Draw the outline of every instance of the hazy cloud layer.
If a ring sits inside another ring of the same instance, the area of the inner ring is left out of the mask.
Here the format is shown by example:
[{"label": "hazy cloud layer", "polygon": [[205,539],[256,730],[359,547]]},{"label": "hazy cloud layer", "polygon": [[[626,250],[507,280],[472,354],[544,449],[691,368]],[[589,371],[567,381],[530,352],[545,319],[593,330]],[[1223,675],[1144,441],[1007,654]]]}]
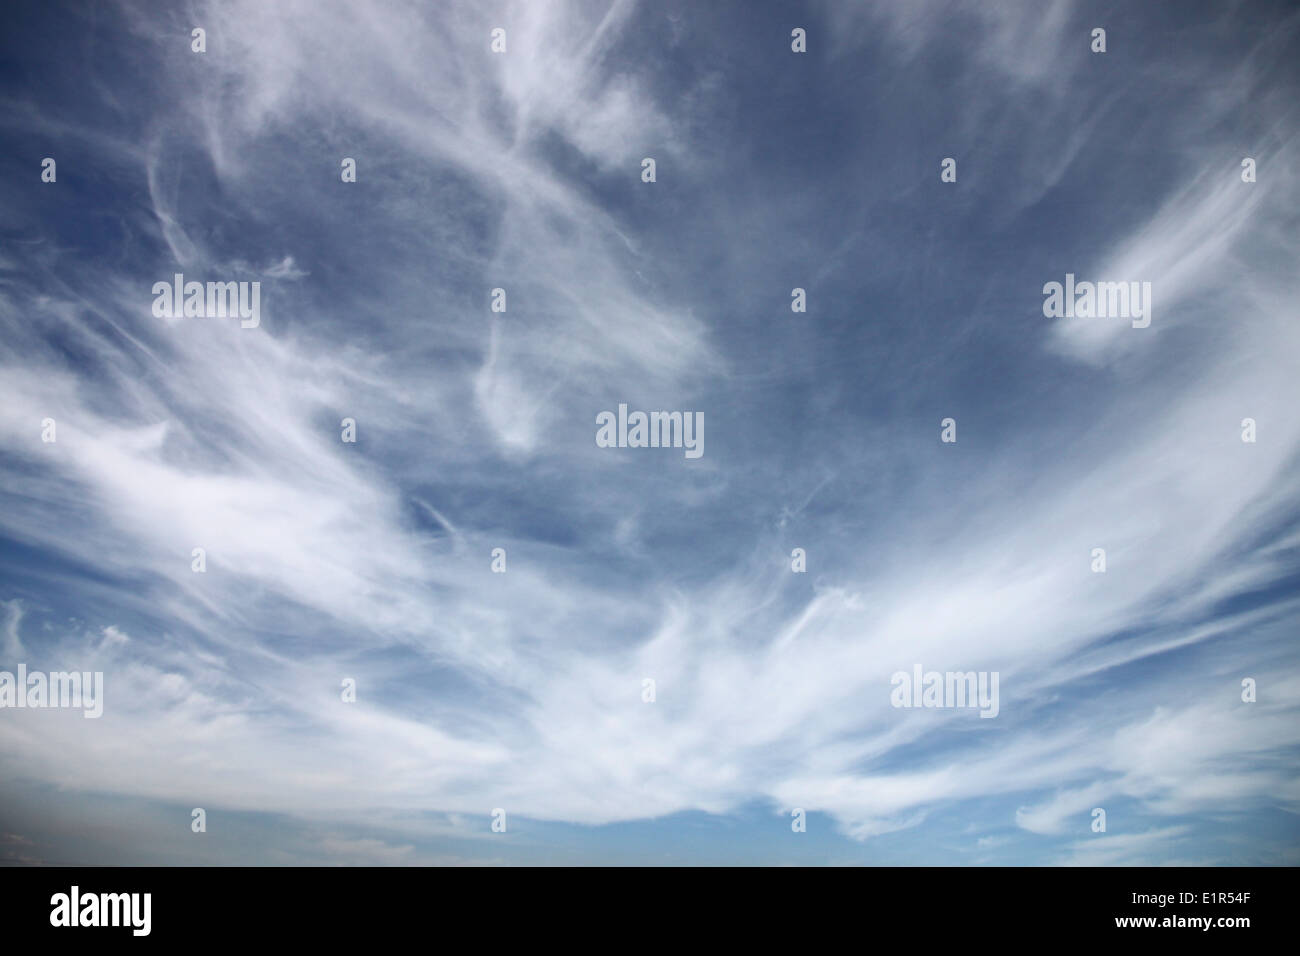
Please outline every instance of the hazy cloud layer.
[{"label": "hazy cloud layer", "polygon": [[[1296,16],[1279,3],[1241,4],[1239,17],[1174,5],[950,4],[321,3],[249,1],[160,13],[154,4],[23,10],[3,42],[16,64],[3,94],[5,235],[0,249],[1,667],[103,670],[104,717],[63,710],[0,710],[0,862],[457,863],[677,859],[1115,864],[1295,862],[1297,783],[1300,375]],[[707,452],[597,448],[595,414],[619,406],[703,411]],[[1153,283],[1152,324],[1043,317],[1043,285],[1066,277]],[[1000,672],[1000,714],[890,707],[891,674],[924,669]],[[154,317],[152,284],[186,279],[261,281],[262,322]],[[811,814],[807,845],[790,846],[793,807]],[[189,834],[189,808],[207,808],[209,833]],[[792,27],[808,29],[808,54],[790,53]],[[42,157],[58,159],[58,183],[39,182]],[[1108,53],[1088,52],[1096,25],[1108,27]],[[488,831],[495,807],[510,814],[511,833]],[[508,53],[490,53],[492,28],[507,29]],[[791,313],[791,288],[807,289],[808,312]],[[958,182],[939,182],[946,156],[958,158]],[[946,416],[958,421],[957,444],[938,441]],[[794,547],[807,549],[808,573],[790,573]],[[342,418],[357,420],[357,444],[340,442]],[[1257,159],[1258,182],[1241,182],[1242,157]],[[492,548],[506,549],[508,573],[490,572]],[[207,30],[207,53],[190,52],[193,26]],[[1094,807],[1107,808],[1107,833],[1089,831]],[[343,157],[356,158],[357,183],[339,181]],[[644,156],[657,159],[657,183],[640,182]],[[1107,549],[1107,573],[1089,570],[1094,547]],[[358,703],[340,701],[342,679],[356,679]],[[489,311],[495,287],[507,289],[508,311]]]}]

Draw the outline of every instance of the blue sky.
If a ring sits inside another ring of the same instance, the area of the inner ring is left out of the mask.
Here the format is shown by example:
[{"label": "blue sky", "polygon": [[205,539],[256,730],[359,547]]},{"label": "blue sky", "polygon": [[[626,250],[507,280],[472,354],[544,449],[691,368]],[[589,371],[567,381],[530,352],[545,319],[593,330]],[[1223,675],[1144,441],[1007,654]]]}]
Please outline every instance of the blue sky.
[{"label": "blue sky", "polygon": [[[103,671],[105,712],[0,709],[0,861],[69,863],[1296,864],[1300,799],[1300,584],[1297,72],[1300,14],[1280,3],[338,3],[197,3],[9,4],[0,49],[0,323],[0,669]],[[891,707],[891,674],[923,668],[1000,674],[999,714]],[[597,447],[596,415],[618,407],[703,413],[705,450]],[[1152,283],[1152,322],[1044,316],[1044,284],[1078,279]],[[155,317],[153,283],[186,280],[261,282],[261,321]],[[207,833],[191,833],[192,808],[207,810]],[[357,442],[340,441],[341,419],[356,419]]]}]

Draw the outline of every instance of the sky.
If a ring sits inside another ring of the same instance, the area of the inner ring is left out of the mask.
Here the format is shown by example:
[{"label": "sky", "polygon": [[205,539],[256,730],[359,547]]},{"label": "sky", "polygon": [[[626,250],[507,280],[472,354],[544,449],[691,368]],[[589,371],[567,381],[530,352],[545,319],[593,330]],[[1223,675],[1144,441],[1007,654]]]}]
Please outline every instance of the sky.
[{"label": "sky", "polygon": [[[0,57],[0,672],[103,672],[102,717],[71,708],[0,708],[0,863],[197,865],[1295,865],[1300,863],[1300,270],[1300,10],[1280,2],[523,2],[23,2],[5,4]],[[703,448],[601,447],[596,417],[620,407],[701,415]],[[157,315],[154,287],[184,280],[260,283],[257,326],[230,317]],[[1147,318],[1046,315],[1046,284],[1071,280],[1151,283]],[[896,673],[998,674],[998,708],[894,706]]]}]

